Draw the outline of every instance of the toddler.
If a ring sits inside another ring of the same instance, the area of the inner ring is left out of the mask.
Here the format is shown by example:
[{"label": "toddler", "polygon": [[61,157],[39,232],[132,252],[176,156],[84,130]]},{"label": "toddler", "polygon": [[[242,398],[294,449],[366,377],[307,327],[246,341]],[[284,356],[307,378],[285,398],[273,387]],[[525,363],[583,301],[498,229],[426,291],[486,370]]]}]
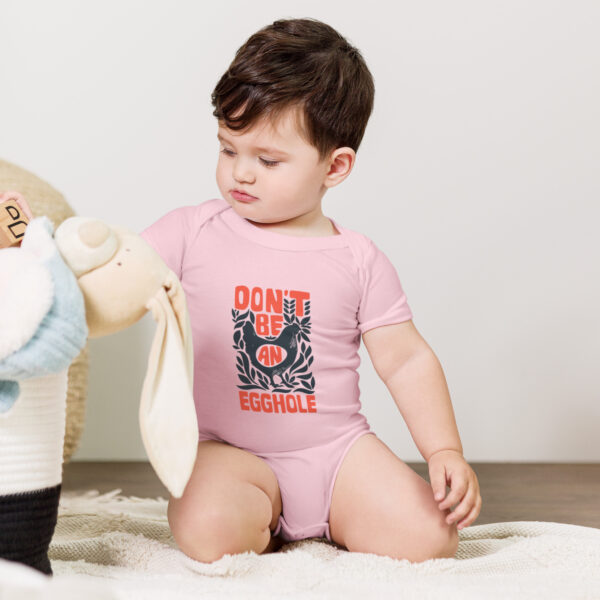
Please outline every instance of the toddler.
[{"label": "toddler", "polygon": [[[169,498],[168,519],[175,540],[183,552],[197,560],[210,563],[228,553],[275,551],[284,542],[320,536],[349,550],[418,561],[455,555],[459,529],[474,522],[482,506],[477,477],[464,458],[445,379],[439,360],[412,323],[413,316],[393,264],[369,238],[323,215],[321,202],[326,190],[343,182],[351,172],[373,105],[375,83],[360,53],[333,28],[315,19],[278,20],[249,37],[211,94],[220,145],[216,179],[222,197],[172,210],[141,233],[182,281],[192,324],[195,362],[194,391],[200,439],[194,470],[182,498]],[[361,335],[376,371],[387,386],[428,466],[431,485],[400,460],[375,434],[360,411],[358,366]]]}]

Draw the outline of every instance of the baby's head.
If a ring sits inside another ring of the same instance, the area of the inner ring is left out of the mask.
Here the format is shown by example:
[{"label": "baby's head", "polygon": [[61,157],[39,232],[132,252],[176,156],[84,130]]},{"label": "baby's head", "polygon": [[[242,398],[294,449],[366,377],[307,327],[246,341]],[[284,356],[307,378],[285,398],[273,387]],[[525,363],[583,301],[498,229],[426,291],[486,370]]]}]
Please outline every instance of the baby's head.
[{"label": "baby's head", "polygon": [[[327,189],[341,183],[350,173],[373,107],[374,93],[373,78],[360,53],[329,25],[313,19],[291,19],[277,21],[253,34],[237,52],[233,61],[214,89],[212,98],[221,148],[217,168],[217,183],[222,195],[240,215],[259,224],[281,223],[291,230],[324,231],[326,220],[321,211],[321,200]],[[248,200],[234,190],[248,193],[256,199]]]}]

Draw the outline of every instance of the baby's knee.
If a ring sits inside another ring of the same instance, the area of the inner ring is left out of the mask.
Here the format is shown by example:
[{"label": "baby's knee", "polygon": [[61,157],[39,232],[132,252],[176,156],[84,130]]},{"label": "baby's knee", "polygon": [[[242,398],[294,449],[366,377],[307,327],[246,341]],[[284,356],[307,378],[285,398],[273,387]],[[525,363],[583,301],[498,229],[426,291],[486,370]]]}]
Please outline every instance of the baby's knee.
[{"label": "baby's knee", "polygon": [[432,559],[445,558],[454,558],[458,547],[458,535],[456,524],[448,525],[444,519],[440,520],[438,514],[434,518],[421,521],[418,528],[409,536],[413,543],[407,548],[405,544],[393,555],[397,558],[406,558],[412,562],[420,562]]},{"label": "baby's knee", "polygon": [[226,554],[237,554],[252,550],[259,554],[267,547],[271,537],[271,533],[268,527],[262,529],[249,522],[246,515],[230,509],[230,504],[225,501],[216,502],[212,504],[191,506],[172,499],[169,503],[167,515],[173,538],[182,552],[197,561],[208,563],[218,560]]},{"label": "baby's knee", "polygon": [[437,514],[435,518],[428,522],[428,526],[425,529],[424,536],[427,541],[427,558],[453,558],[458,548],[458,531],[455,523],[447,524],[445,520],[445,513],[451,511],[446,511],[443,513]]},{"label": "baby's knee", "polygon": [[455,523],[446,526],[444,532],[438,537],[438,541],[434,558],[454,558],[458,548],[459,540],[458,530]]}]

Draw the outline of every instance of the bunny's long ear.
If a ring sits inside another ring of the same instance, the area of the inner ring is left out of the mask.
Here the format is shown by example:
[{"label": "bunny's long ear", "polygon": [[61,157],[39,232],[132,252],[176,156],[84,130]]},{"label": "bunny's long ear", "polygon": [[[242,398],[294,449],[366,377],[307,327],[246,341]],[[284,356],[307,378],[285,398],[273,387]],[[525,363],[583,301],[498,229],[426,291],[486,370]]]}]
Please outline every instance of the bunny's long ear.
[{"label": "bunny's long ear", "polygon": [[186,368],[189,376],[190,388],[193,389],[193,351],[192,334],[184,291],[179,280],[173,271],[168,270],[164,283],[168,295],[170,304],[177,321],[185,353]]},{"label": "bunny's long ear", "polygon": [[184,292],[175,274],[170,270],[164,284],[146,306],[152,313],[157,325],[148,360],[148,367],[143,386],[139,414],[140,428],[143,442],[150,461],[158,476],[174,497],[181,497],[191,474],[196,457],[198,441],[198,428],[193,396],[193,351],[191,331]]}]

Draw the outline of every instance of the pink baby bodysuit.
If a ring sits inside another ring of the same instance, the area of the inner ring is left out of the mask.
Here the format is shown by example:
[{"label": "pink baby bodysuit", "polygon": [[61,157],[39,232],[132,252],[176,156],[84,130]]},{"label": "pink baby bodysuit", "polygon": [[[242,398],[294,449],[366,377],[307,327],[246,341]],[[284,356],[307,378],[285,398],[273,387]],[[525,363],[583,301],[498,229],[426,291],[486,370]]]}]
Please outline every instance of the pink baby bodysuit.
[{"label": "pink baby bodysuit", "polygon": [[324,536],[331,540],[328,524],[329,508],[335,478],[345,454],[357,438],[372,431],[360,411],[358,376],[360,335],[371,328],[410,320],[413,316],[394,266],[370,239],[331,220],[340,234],[322,237],[291,236],[259,228],[241,216],[223,199],[213,199],[194,206],[177,207],[141,233],[181,280],[189,310],[194,346],[194,393],[200,438],[225,442],[259,456],[269,464],[277,476],[284,508],[275,532],[287,540]]}]

